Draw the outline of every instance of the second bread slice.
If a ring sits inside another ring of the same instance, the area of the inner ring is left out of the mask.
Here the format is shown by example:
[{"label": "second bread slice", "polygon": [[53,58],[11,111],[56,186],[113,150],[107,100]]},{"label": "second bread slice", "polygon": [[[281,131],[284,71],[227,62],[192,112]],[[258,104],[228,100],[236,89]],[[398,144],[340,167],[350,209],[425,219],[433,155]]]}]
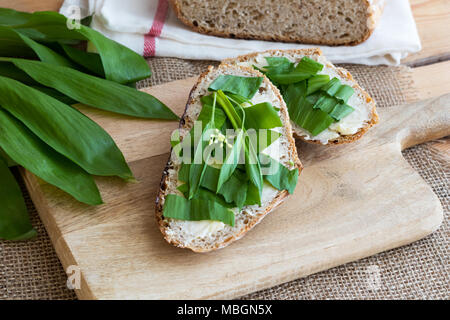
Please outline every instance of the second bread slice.
[{"label": "second bread slice", "polygon": [[341,120],[330,125],[328,129],[315,136],[299,126],[292,122],[293,131],[295,136],[307,142],[327,145],[349,143],[361,138],[367,131],[371,127],[378,122],[378,116],[376,109],[375,102],[365,90],[355,81],[350,73],[346,69],[337,67],[327,60],[323,55],[320,49],[300,49],[296,50],[272,50],[240,56],[236,58],[223,60],[223,64],[230,64],[248,67],[264,68],[267,64],[266,58],[271,57],[283,57],[296,64],[298,64],[305,56],[322,64],[324,68],[318,73],[327,75],[331,78],[337,77],[342,84],[350,86],[354,89],[354,93],[348,102],[349,105],[353,107],[355,111]]}]

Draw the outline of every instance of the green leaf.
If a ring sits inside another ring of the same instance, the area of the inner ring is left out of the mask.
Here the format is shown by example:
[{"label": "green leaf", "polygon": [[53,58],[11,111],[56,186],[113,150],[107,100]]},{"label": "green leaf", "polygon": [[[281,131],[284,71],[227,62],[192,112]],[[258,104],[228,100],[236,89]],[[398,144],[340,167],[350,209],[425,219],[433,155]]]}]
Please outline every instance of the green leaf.
[{"label": "green leaf", "polygon": [[203,129],[202,134],[194,151],[194,155],[193,162],[190,166],[189,171],[189,194],[188,199],[191,200],[200,187],[211,153],[209,152],[206,159],[203,159],[203,155],[206,147],[209,143],[211,132],[210,132],[214,127],[215,116],[216,102],[216,94],[214,94],[214,97],[211,116],[207,124]]},{"label": "green leaf", "polygon": [[335,98],[326,95],[322,95],[313,106],[314,109],[319,109],[327,113],[330,113],[338,103]]},{"label": "green leaf", "polygon": [[37,85],[33,85],[29,86],[31,87],[42,92],[43,93],[56,99],[63,103],[68,105],[72,105],[77,103],[77,101],[65,95],[54,89],[43,86]]},{"label": "green leaf", "polygon": [[242,123],[240,117],[236,111],[234,107],[228,98],[223,92],[222,90],[218,90],[217,93],[217,102],[222,108],[230,121],[232,125],[235,130],[242,128]]},{"label": "green leaf", "polygon": [[218,192],[219,194],[223,196],[226,201],[230,203],[234,203],[239,209],[243,207],[247,198],[247,192],[249,183],[246,174],[241,172],[240,170],[235,170],[228,180],[225,182]]},{"label": "green leaf", "polygon": [[[218,181],[220,173],[220,169],[209,166],[207,166],[201,183],[201,187],[210,190],[212,193],[222,195],[227,203],[232,203],[241,209],[246,199],[248,184],[248,180],[245,173],[244,173],[239,170],[235,170],[231,176],[223,185],[220,190],[217,189]],[[180,181],[187,182],[189,178],[189,171],[190,165],[183,163],[178,173],[178,178]],[[185,184],[180,191],[186,193],[187,184]]]},{"label": "green leaf", "polygon": [[237,134],[233,145],[231,151],[227,155],[223,164],[220,170],[220,173],[217,185],[217,189],[220,190],[225,182],[230,178],[237,167],[244,144],[244,130],[239,130]]},{"label": "green leaf", "polygon": [[203,156],[205,149],[208,145],[209,140],[210,136],[210,130],[214,129],[214,126],[212,122],[209,122],[205,127],[200,139],[195,149],[193,162],[190,166],[189,177],[189,194],[188,199],[192,199],[200,186],[202,182],[208,162],[210,157],[210,152],[206,158],[207,159],[203,159]]},{"label": "green leaf", "polygon": [[306,97],[306,82],[302,82],[297,84],[292,84],[288,86],[283,96],[288,107],[289,114],[292,121],[309,132],[314,136],[327,129],[334,120],[328,113],[321,110],[312,108],[315,104],[308,99],[315,101],[317,99],[310,99],[315,97]]},{"label": "green leaf", "polygon": [[18,166],[17,165],[17,163],[13,160],[3,151],[1,147],[0,148],[0,161],[3,157],[3,159],[8,167]]},{"label": "green leaf", "polygon": [[0,158],[0,220],[0,238],[8,240],[24,240],[34,237],[37,233],[32,227],[22,193],[14,177],[1,157]]},{"label": "green leaf", "polygon": [[38,43],[30,38],[26,36],[21,34],[15,30],[8,27],[0,26],[0,47],[5,46],[5,42],[11,46],[11,44],[17,48],[17,53],[13,56],[22,56],[22,53],[27,51],[31,49],[41,61],[46,62],[52,64],[70,67],[75,67],[69,60],[47,47]]},{"label": "green leaf", "polygon": [[246,198],[244,206],[251,205],[261,205],[261,194],[258,189],[253,183],[249,183],[248,186]]},{"label": "green leaf", "polygon": [[105,77],[105,73],[103,67],[101,58],[99,54],[84,51],[65,44],[61,44],[61,47],[69,58],[78,64],[82,66],[94,74],[103,78]]},{"label": "green leaf", "polygon": [[295,72],[304,73],[308,73],[311,75],[313,75],[322,70],[324,66],[318,62],[306,56],[304,56],[295,68]]},{"label": "green leaf", "polygon": [[0,77],[0,105],[25,124],[30,130],[54,149],[79,165],[88,172],[92,174],[105,176],[116,175],[126,179],[132,179],[133,176],[122,154],[110,136],[97,124],[73,108],[51,97],[11,79]]},{"label": "green leaf", "polygon": [[2,76],[13,79],[28,85],[39,85],[39,83],[29,76],[24,72],[11,63],[10,62],[0,61],[0,76]]},{"label": "green leaf", "polygon": [[234,215],[233,211],[221,205],[217,202],[203,199],[196,199],[188,200],[184,197],[173,194],[166,195],[163,211],[163,217],[169,218],[192,221],[209,220],[220,221],[231,226],[234,226]]},{"label": "green leaf", "polygon": [[31,14],[29,13],[16,11],[16,10],[5,8],[0,8],[0,26],[5,26],[20,25],[26,23],[31,18]]},{"label": "green leaf", "polygon": [[296,83],[302,81],[311,77],[311,73],[295,72],[295,71],[290,73],[284,74],[278,74],[272,75],[271,74],[270,79],[277,84],[291,84]]},{"label": "green leaf", "polygon": [[339,89],[334,96],[336,98],[340,100],[344,103],[348,103],[347,102],[352,95],[354,94],[354,90],[351,86],[345,85],[341,85]]},{"label": "green leaf", "polygon": [[[212,201],[219,203],[222,206],[227,208],[231,208],[235,207],[235,205],[231,203],[226,202],[224,198],[220,195],[216,194],[216,193],[202,187],[200,187],[194,196],[193,199],[200,199]],[[183,193],[183,195],[187,198],[189,189],[188,184],[184,184],[176,188]]]},{"label": "green leaf", "polygon": [[308,79],[307,88],[307,93],[305,94],[309,95],[316,92],[317,91],[322,87],[327,84],[330,80],[329,75],[316,75]]},{"label": "green leaf", "polygon": [[290,170],[280,163],[269,156],[264,154],[260,154],[261,163],[267,164],[262,167],[269,167],[270,174],[263,177],[268,182],[275,188],[279,190],[287,190],[291,194],[293,193],[297,184],[299,173],[298,168]]},{"label": "green leaf", "polygon": [[130,49],[120,44],[105,37],[100,33],[94,30],[84,26],[82,26],[78,31],[94,44],[102,60],[105,73],[106,79],[120,83],[136,82],[142,80],[151,76],[150,68],[145,59],[141,56]]},{"label": "green leaf", "polygon": [[[214,94],[213,94],[201,97],[202,109],[197,119],[197,121],[201,121],[202,123],[202,129],[205,129],[204,128],[211,118],[213,110],[213,107]],[[214,109],[215,114],[214,119],[214,124],[215,128],[221,128],[225,122],[226,120],[226,116],[223,110],[218,108]]]},{"label": "green leaf", "polygon": [[271,76],[277,74],[289,73],[293,70],[294,66],[294,63],[290,62],[290,60],[285,57],[265,57],[266,61],[267,61],[268,65],[263,67],[265,69],[269,76]]},{"label": "green leaf", "polygon": [[19,121],[6,111],[0,108],[0,147],[16,162],[49,183],[61,189],[70,194],[76,199],[87,204],[93,205],[97,205],[102,203],[101,197],[93,179],[88,173],[74,163],[55,151],[35,135]]},{"label": "green leaf", "polygon": [[171,110],[156,98],[146,93],[106,80],[86,74],[70,68],[47,64],[42,62],[20,59],[2,58],[3,61],[10,61],[17,67],[26,73],[36,81],[45,86],[53,88],[79,102],[89,106],[105,110],[122,114],[144,118],[177,120],[178,116],[174,114]]},{"label": "green leaf", "polygon": [[282,127],[283,125],[276,109],[268,102],[264,102],[243,108],[246,116],[246,120],[245,127],[248,129],[252,128],[256,130],[263,129],[270,129],[278,127]]},{"label": "green leaf", "polygon": [[335,120],[325,112],[319,109],[313,109],[310,105],[306,104],[304,107],[305,109],[302,127],[310,132],[313,136],[317,135],[328,128]]},{"label": "green leaf", "polygon": [[258,156],[254,147],[251,140],[247,137],[246,141],[245,152],[245,165],[247,176],[252,184],[258,189],[259,197],[261,197],[263,185],[263,178],[260,164]]},{"label": "green leaf", "polygon": [[[256,147],[252,143],[248,136],[244,139],[245,164],[246,172],[248,177],[251,182],[257,189],[260,195],[262,191],[262,184],[263,182],[261,170],[258,157],[257,158]],[[220,90],[218,90],[217,95],[217,101],[219,105],[223,108],[228,118],[232,124],[235,130],[242,128],[242,121],[240,117],[231,103],[224,93]]]},{"label": "green leaf", "polygon": [[330,113],[329,115],[335,119],[337,121],[341,120],[342,119],[354,111],[354,108],[346,104],[339,104],[334,107],[334,108]]},{"label": "green leaf", "polygon": [[328,95],[333,96],[336,94],[339,89],[341,85],[339,79],[335,77],[329,81],[326,85],[321,88],[321,90],[325,91]]},{"label": "green leaf", "polygon": [[130,49],[114,41],[107,38],[100,33],[92,29],[81,24],[80,28],[68,29],[66,24],[67,18],[55,12],[36,12],[31,15],[26,23],[12,25],[16,30],[37,41],[75,43],[79,40],[88,40],[95,46],[101,58],[105,73],[106,79],[120,83],[124,83],[135,82],[147,78],[152,75],[150,69],[145,59]]},{"label": "green leaf", "polygon": [[208,90],[212,91],[216,91],[220,90],[224,92],[236,94],[246,98],[251,99],[255,94],[258,90],[264,78],[260,77],[248,77],[229,75],[219,75],[213,82],[209,87]]}]

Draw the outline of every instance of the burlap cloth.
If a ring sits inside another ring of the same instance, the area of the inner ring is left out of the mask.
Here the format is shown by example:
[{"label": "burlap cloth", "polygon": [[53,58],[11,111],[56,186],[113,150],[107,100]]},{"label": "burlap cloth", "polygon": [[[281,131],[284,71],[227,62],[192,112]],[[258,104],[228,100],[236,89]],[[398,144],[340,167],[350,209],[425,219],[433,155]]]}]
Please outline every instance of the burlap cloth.
[{"label": "burlap cloth", "polygon": [[[447,217],[449,210],[449,160],[439,155],[429,143],[405,150],[403,154],[408,161],[431,186],[443,205],[445,213],[445,219],[440,229],[431,235],[415,243],[325,271],[297,280],[245,296],[244,299],[449,299],[449,272],[448,268],[449,248],[449,225]],[[66,275],[57,257],[51,242],[25,189],[23,189],[34,227],[38,230],[39,235],[35,240],[15,243],[0,241],[0,299],[76,299],[74,292],[66,289]],[[411,72],[405,67],[372,67],[348,65],[345,66],[376,100],[379,107],[400,105],[417,99],[411,85]],[[171,58],[155,58],[148,60],[154,73],[151,79],[141,82],[138,86],[154,85],[197,75],[216,62],[190,61]],[[377,277],[375,285],[372,279],[375,271]]]}]

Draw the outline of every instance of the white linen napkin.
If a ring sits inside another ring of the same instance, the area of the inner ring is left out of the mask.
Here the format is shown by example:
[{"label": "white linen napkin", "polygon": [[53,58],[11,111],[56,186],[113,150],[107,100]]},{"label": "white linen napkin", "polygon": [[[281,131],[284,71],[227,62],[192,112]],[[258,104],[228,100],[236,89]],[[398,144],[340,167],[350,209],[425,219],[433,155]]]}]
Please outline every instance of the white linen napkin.
[{"label": "white linen napkin", "polygon": [[[292,49],[318,47],[315,45],[309,45],[252,40],[230,39],[200,34],[193,31],[179,21],[166,0],[65,0],[59,12],[72,18],[79,14],[83,17],[93,15],[91,27],[144,56],[164,56],[191,59],[201,59],[220,60],[256,51],[262,51],[270,49]],[[398,65],[407,55],[421,50],[421,44],[408,0],[387,0],[378,26],[368,40],[356,46],[319,46],[330,61],[337,63],[354,63],[370,65]]]}]

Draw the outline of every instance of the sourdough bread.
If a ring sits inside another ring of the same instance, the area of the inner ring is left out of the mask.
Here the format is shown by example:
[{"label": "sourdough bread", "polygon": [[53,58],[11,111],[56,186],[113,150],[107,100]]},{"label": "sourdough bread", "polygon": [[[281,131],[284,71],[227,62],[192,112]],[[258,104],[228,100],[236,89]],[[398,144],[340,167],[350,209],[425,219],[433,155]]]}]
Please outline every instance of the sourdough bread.
[{"label": "sourdough bread", "polygon": [[326,145],[347,143],[352,142],[360,138],[371,127],[378,122],[378,117],[374,100],[369,95],[366,91],[358,85],[351,75],[346,69],[336,67],[323,56],[320,49],[300,49],[298,50],[272,50],[240,56],[236,58],[223,60],[223,63],[241,66],[250,67],[254,65],[261,68],[267,65],[265,57],[286,57],[292,62],[298,63],[304,56],[306,56],[324,65],[323,70],[318,74],[328,74],[330,78],[337,77],[343,84],[347,84],[354,88],[355,92],[347,103],[355,109],[351,114],[339,121],[330,125],[330,127],[316,136],[313,136],[308,132],[295,124],[291,122],[295,136],[307,142],[322,144]]},{"label": "sourdough bread", "polygon": [[182,22],[198,32],[213,35],[234,38],[242,38],[328,45],[356,45],[366,40],[372,33],[382,12],[384,0],[295,0],[274,0],[270,1],[252,0],[211,0],[207,1],[195,0],[171,0],[176,15]]},{"label": "sourdough bread", "polygon": [[[176,194],[181,195],[177,189],[178,183],[178,173],[181,162],[172,149],[169,159],[163,173],[159,191],[156,201],[156,218],[160,229],[166,240],[177,247],[188,248],[196,252],[206,252],[224,247],[241,237],[258,223],[271,211],[281,203],[289,194],[286,190],[280,191],[265,183],[263,188],[262,205],[243,206],[242,210],[234,209],[235,217],[235,223],[234,228],[219,221],[187,221],[168,218],[163,217],[163,209],[165,198],[168,194]],[[181,139],[186,136],[200,113],[202,106],[199,98],[208,93],[208,86],[220,75],[255,76],[264,77],[261,87],[252,100],[265,101],[271,102],[273,106],[279,108],[278,113],[283,124],[277,131],[281,133],[280,138],[276,141],[280,150],[279,154],[269,154],[289,169],[297,167],[301,172],[301,163],[298,157],[286,106],[277,88],[265,77],[260,73],[250,68],[222,65],[216,68],[209,67],[208,71],[202,74],[191,92],[184,113],[180,122],[180,135]]]}]

